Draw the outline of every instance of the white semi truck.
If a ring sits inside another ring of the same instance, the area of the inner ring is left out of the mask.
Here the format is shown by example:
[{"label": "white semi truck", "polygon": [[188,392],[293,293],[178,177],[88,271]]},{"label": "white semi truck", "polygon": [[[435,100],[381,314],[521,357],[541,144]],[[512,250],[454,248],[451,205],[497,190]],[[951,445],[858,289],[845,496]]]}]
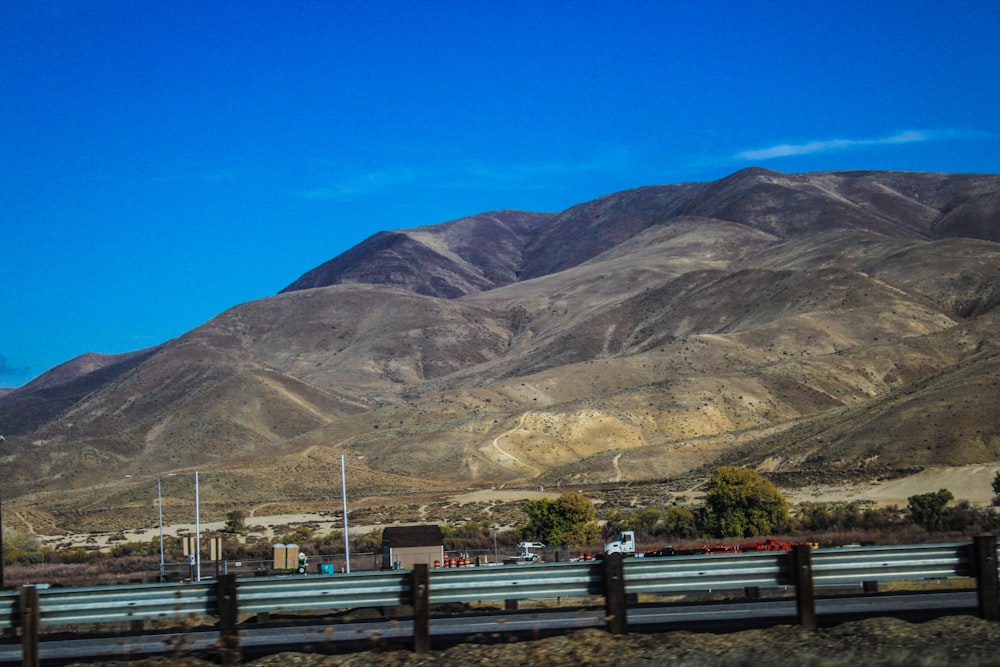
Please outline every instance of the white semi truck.
[{"label": "white semi truck", "polygon": [[635,531],[621,531],[618,535],[616,540],[606,544],[604,548],[605,555],[620,553],[626,556],[641,556],[642,554],[637,554],[636,548]]}]

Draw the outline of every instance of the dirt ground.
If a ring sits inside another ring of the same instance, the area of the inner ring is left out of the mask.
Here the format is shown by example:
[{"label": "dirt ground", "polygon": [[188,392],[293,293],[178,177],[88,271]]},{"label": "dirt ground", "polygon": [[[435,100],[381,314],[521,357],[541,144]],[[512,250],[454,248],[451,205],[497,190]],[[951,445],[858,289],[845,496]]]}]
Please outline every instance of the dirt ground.
[{"label": "dirt ground", "polygon": [[[543,666],[556,667],[632,667],[666,665],[673,667],[859,667],[983,667],[1000,665],[996,649],[1000,642],[1000,624],[969,616],[954,616],[919,623],[883,618],[854,621],[814,631],[788,625],[724,634],[702,633],[683,631],[615,636],[598,629],[582,630],[570,635],[518,642],[472,642],[421,655],[404,650],[373,650],[337,655],[324,655],[287,652],[242,662],[243,667],[393,667],[416,666],[459,667],[486,665],[493,667]],[[181,656],[126,662],[86,663],[91,667],[208,667],[214,663],[198,658]]]},{"label": "dirt ground", "polygon": [[[905,506],[909,497],[915,494],[933,492],[943,488],[949,489],[958,501],[966,500],[977,505],[988,505],[993,497],[991,482],[1000,469],[999,464],[992,464],[929,468],[910,476],[896,479],[831,485],[813,485],[796,488],[782,488],[782,492],[793,506],[805,502],[837,502],[870,501],[879,506]],[[292,514],[250,516],[244,521],[251,534],[272,539],[297,526],[308,524],[320,535],[343,529],[342,519],[339,513],[333,511],[325,513],[311,512]],[[506,503],[546,497],[556,499],[562,490],[554,488],[534,487],[521,489],[484,489],[459,493],[438,501],[457,505],[480,503]],[[110,533],[91,534],[39,536],[46,545],[107,546],[115,535]],[[158,533],[158,527],[144,530],[128,531],[116,537],[135,542],[149,541]],[[169,537],[194,533],[194,523],[164,525],[164,534]],[[374,524],[350,524],[351,535],[364,535],[382,526]],[[222,521],[200,523],[203,531],[219,530],[225,526]],[[697,488],[682,493],[690,499],[695,499],[701,495]],[[379,502],[390,503],[391,499],[383,499]]]},{"label": "dirt ground", "polygon": [[933,492],[943,488],[951,491],[957,501],[965,500],[978,505],[988,505],[993,499],[992,484],[994,477],[1000,470],[1000,463],[951,467],[931,467],[911,476],[878,482],[858,483],[847,485],[819,485],[795,489],[782,489],[791,504],[806,502],[845,502],[865,500],[871,501],[880,506],[906,506],[908,497],[918,494]]}]

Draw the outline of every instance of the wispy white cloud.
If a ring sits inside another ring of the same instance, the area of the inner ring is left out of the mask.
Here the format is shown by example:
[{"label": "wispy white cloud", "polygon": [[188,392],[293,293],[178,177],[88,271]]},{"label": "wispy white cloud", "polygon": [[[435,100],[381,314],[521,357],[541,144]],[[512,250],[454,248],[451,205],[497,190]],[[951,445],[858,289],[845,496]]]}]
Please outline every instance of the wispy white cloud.
[{"label": "wispy white cloud", "polygon": [[945,140],[979,138],[993,136],[989,133],[955,130],[907,130],[890,135],[872,138],[848,139],[840,138],[810,141],[792,144],[780,144],[764,148],[747,150],[737,153],[733,158],[743,161],[761,161],[785,157],[807,155],[877,146],[911,144]]}]

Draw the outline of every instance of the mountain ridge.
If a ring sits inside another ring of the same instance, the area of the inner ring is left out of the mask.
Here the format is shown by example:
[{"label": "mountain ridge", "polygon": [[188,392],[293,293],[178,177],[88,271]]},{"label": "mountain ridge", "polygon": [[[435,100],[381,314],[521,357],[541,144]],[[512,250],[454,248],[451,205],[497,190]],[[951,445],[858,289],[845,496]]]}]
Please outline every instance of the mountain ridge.
[{"label": "mountain ridge", "polygon": [[822,172],[788,175],[754,167],[711,183],[647,186],[608,195],[557,213],[497,211],[425,227],[379,233],[305,274],[274,296],[237,305],[175,340],[127,356],[77,359],[0,398],[0,421],[8,438],[10,480],[4,497],[44,510],[63,526],[78,506],[131,507],[122,476],[201,468],[220,484],[217,504],[304,501],[328,496],[342,454],[365,455],[349,484],[352,495],[402,494],[467,485],[563,485],[670,479],[731,461],[777,474],[886,474],[916,466],[1000,460],[1000,419],[988,406],[1000,396],[1000,243],[1000,176],[895,172]]}]

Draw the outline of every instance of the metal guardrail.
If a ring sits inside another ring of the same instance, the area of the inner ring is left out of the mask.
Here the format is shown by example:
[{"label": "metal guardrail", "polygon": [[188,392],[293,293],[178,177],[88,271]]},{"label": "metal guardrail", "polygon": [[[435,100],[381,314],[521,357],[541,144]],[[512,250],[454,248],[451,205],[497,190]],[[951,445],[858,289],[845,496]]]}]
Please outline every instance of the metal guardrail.
[{"label": "metal guardrail", "polygon": [[481,600],[501,600],[535,598],[582,597],[603,594],[601,562],[589,561],[585,563],[562,563],[431,570],[432,583],[429,598],[432,604]]},{"label": "metal guardrail", "polygon": [[16,617],[18,601],[19,596],[17,592],[11,591],[0,591],[0,631],[6,631],[16,626]]},{"label": "metal guardrail", "polygon": [[39,591],[39,621],[41,626],[52,626],[91,623],[109,623],[209,615],[215,607],[215,591],[213,585],[202,583],[193,585],[175,584],[120,585],[83,588],[52,588]]},{"label": "metal guardrail", "polygon": [[755,553],[687,556],[676,556],[630,559],[624,563],[625,582],[627,593],[659,593],[730,589],[757,586],[773,586],[791,583],[787,567],[788,556],[787,552]]},{"label": "metal guardrail", "polygon": [[409,580],[410,574],[407,570],[386,572],[361,572],[348,575],[310,575],[303,577],[260,577],[238,580],[239,608],[241,612],[251,613],[343,609],[402,605],[410,602]]},{"label": "metal guardrail", "polygon": [[[41,626],[120,622],[211,615],[216,605],[214,587],[211,583],[122,585],[39,590]],[[257,577],[238,580],[239,609],[246,613],[321,610],[404,605],[411,602],[407,571],[393,571],[297,577]],[[478,600],[509,600],[533,598],[582,597],[603,594],[600,561],[581,563],[560,563],[431,570],[433,581],[429,598],[432,604]],[[788,553],[781,552],[630,558],[623,563],[627,593],[662,593],[788,585],[793,583],[788,570]],[[813,580],[818,585],[847,585],[873,581],[971,576],[968,544],[951,544],[821,549],[813,550]],[[17,627],[17,592],[0,592],[0,631]]]},{"label": "metal guardrail", "polygon": [[190,617],[217,617],[222,644],[234,655],[239,647],[238,613],[271,613],[285,611],[316,611],[413,605],[414,637],[426,641],[429,604],[502,599],[508,601],[539,598],[574,598],[602,596],[611,632],[624,632],[627,625],[627,594],[668,593],[775,586],[795,587],[801,624],[815,627],[814,585],[850,585],[878,581],[976,576],[980,615],[1000,621],[997,578],[1000,556],[995,537],[985,536],[970,543],[818,549],[797,546],[793,552],[763,552],[621,559],[620,554],[601,561],[444,569],[419,566],[413,571],[358,572],[347,575],[272,576],[236,579],[232,574],[195,584],[141,584],[72,588],[27,587],[19,591],[0,591],[0,629],[6,636],[19,629],[26,664],[36,665],[40,640],[38,628]]},{"label": "metal guardrail", "polygon": [[851,547],[815,550],[812,557],[813,579],[817,585],[830,585],[860,584],[866,581],[884,581],[914,579],[927,579],[972,576],[969,544],[948,544],[912,545],[904,547]]},{"label": "metal guardrail", "polygon": [[[679,556],[633,559],[625,561],[626,586],[629,593],[660,593],[794,585],[786,552],[745,553],[702,556]],[[822,548],[812,551],[812,578],[815,585],[860,585],[868,581],[907,580],[972,576],[968,543],[926,545]]]}]

